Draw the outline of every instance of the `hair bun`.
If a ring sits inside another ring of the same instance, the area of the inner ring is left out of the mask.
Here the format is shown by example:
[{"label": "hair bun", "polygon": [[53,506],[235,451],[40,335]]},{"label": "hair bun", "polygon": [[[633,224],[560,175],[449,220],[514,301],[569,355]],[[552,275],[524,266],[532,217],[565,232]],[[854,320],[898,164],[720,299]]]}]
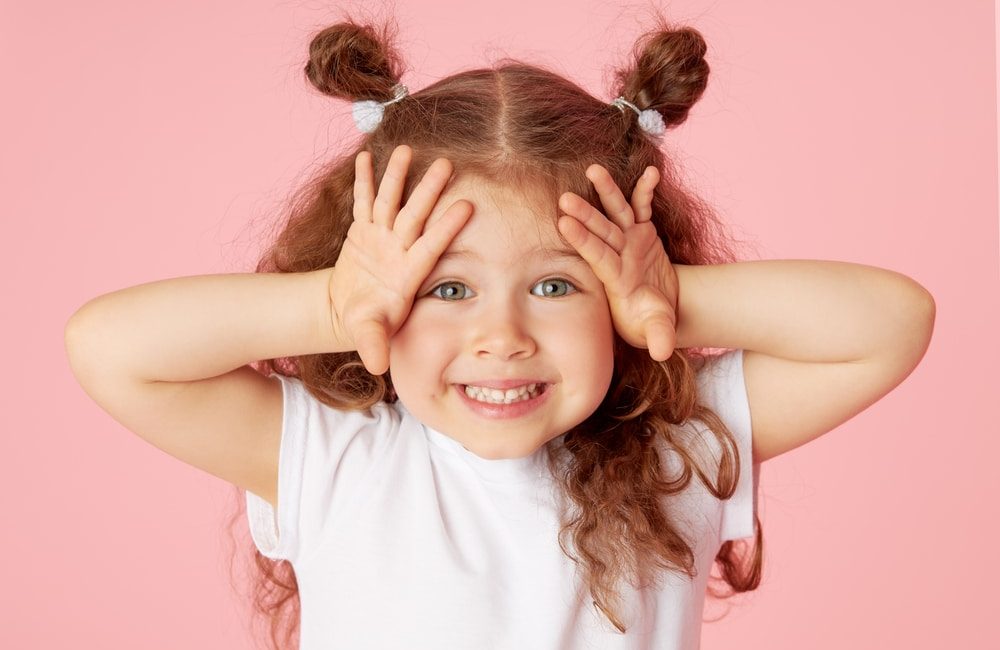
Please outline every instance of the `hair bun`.
[{"label": "hair bun", "polygon": [[352,22],[342,22],[325,28],[314,36],[309,45],[309,60],[303,69],[310,84],[324,94],[349,100],[366,99],[388,100],[393,98],[393,88],[399,81],[403,65],[401,59],[391,44],[395,35],[391,26],[360,25]]},{"label": "hair bun", "polygon": [[687,27],[674,28],[662,25],[658,28],[641,36],[632,49],[632,66],[615,70],[616,83],[621,90],[617,94],[629,99],[641,110],[654,109],[662,116],[667,128],[684,123],[691,108],[701,97],[707,85],[710,69],[704,57],[707,50],[706,42],[698,30]]}]

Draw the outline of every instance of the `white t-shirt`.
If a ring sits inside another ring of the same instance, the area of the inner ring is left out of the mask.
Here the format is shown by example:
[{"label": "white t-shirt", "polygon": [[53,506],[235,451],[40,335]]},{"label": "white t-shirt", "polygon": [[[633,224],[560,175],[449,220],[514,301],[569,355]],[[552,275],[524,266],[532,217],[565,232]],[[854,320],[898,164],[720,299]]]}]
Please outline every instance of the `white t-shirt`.
[{"label": "white t-shirt", "polygon": [[[282,377],[284,408],[279,464],[277,520],[269,502],[247,491],[248,518],[254,543],[267,558],[288,560],[296,570],[301,608],[300,649],[567,650],[693,650],[699,646],[705,588],[712,563],[722,541],[753,536],[759,464],[752,464],[750,415],[743,376],[741,350],[732,350],[711,359],[697,375],[703,402],[713,408],[739,441],[740,475],[736,493],[724,503],[714,497],[694,474],[686,491],[672,497],[671,517],[681,517],[695,530],[697,578],[666,573],[661,591],[636,590],[623,581],[621,614],[628,630],[623,635],[598,611],[558,542],[558,503],[545,462],[544,447],[528,458],[490,460],[479,457],[451,438],[422,424],[399,403],[379,403],[367,413],[335,410],[310,396],[299,379]],[[682,431],[702,437],[718,459],[718,442],[703,426],[686,423]],[[666,467],[677,467],[674,452],[667,452]]]}]

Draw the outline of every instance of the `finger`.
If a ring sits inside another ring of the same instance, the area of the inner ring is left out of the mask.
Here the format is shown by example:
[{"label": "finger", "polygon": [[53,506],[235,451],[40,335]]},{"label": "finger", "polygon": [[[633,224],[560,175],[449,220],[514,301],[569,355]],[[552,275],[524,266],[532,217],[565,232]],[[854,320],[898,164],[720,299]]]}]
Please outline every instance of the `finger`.
[{"label": "finger", "polygon": [[590,231],[574,217],[568,216],[558,218],[557,227],[567,240],[589,264],[597,277],[605,286],[611,286],[616,282],[620,274],[622,264],[620,256],[600,238]]},{"label": "finger", "polygon": [[397,212],[398,212],[407,170],[412,156],[412,149],[406,145],[399,145],[393,150],[380,183],[378,193],[375,199],[373,213],[373,223],[391,228]]},{"label": "finger", "polygon": [[452,165],[447,159],[441,158],[434,161],[413,191],[407,202],[397,215],[392,229],[402,237],[404,249],[409,249],[418,238],[442,191],[452,174]]},{"label": "finger", "polygon": [[368,372],[374,375],[382,375],[388,368],[387,354],[387,339],[384,326],[376,321],[368,320],[359,324],[354,336],[358,353]]},{"label": "finger", "polygon": [[585,225],[588,229],[599,237],[618,254],[622,252],[626,244],[626,237],[620,228],[609,220],[606,216],[597,210],[586,200],[572,192],[566,192],[560,198],[558,205],[565,212]]},{"label": "finger", "polygon": [[635,223],[639,223],[649,221],[652,216],[652,201],[655,187],[659,184],[659,173],[656,167],[650,166],[646,170],[637,183],[632,195],[631,202],[631,206],[634,217]]},{"label": "finger", "polygon": [[410,283],[408,290],[414,292],[433,269],[441,255],[468,221],[472,214],[474,206],[468,200],[458,200],[450,206],[441,217],[430,226],[426,230],[407,251],[408,279]]},{"label": "finger", "polygon": [[624,231],[635,222],[633,212],[621,191],[607,170],[598,164],[593,164],[586,170],[585,175],[594,184],[608,217]]},{"label": "finger", "polygon": [[674,328],[670,325],[669,321],[662,317],[657,317],[648,322],[646,326],[645,333],[647,343],[647,347],[651,357],[657,361],[665,361],[672,355],[676,341],[676,334]]},{"label": "finger", "polygon": [[355,178],[353,198],[353,216],[355,221],[372,222],[372,208],[374,200],[374,182],[372,166],[372,154],[366,150],[358,153],[355,160]]}]

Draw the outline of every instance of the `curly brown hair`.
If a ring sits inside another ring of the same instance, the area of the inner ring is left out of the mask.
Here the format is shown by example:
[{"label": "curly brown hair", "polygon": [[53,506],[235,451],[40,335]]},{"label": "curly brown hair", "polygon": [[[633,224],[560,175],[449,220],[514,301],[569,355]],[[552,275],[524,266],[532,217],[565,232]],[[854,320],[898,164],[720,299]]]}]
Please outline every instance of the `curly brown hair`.
[{"label": "curly brown hair", "polygon": [[[306,272],[334,266],[351,224],[355,157],[361,150],[371,151],[376,180],[382,177],[393,148],[405,142],[413,151],[403,202],[434,159],[450,159],[457,174],[470,174],[509,186],[531,188],[549,200],[554,227],[557,196],[571,190],[598,207],[602,203],[583,173],[595,161],[605,167],[621,188],[632,188],[646,167],[654,164],[662,176],[652,202],[652,219],[671,262],[688,265],[737,262],[732,239],[709,205],[682,187],[676,168],[652,138],[637,126],[635,111],[618,109],[550,70],[503,58],[492,66],[453,74],[386,107],[382,123],[350,150],[326,164],[291,197],[288,221],[258,263],[256,272]],[[707,349],[677,349],[664,363],[653,360],[645,350],[633,348],[615,335],[614,376],[604,401],[585,421],[547,444],[549,465],[565,503],[572,502],[578,511],[572,516],[564,512],[558,541],[564,553],[578,565],[595,603],[619,630],[625,631],[617,610],[620,600],[616,585],[623,577],[635,584],[659,584],[660,568],[696,576],[693,542],[664,510],[662,497],[682,491],[695,473],[715,497],[723,501],[734,494],[740,469],[735,438],[717,414],[699,402],[695,374],[708,357]],[[707,86],[706,42],[697,30],[670,25],[663,18],[636,42],[628,66],[614,70],[614,95],[661,114],[668,129],[682,123]],[[304,75],[323,94],[346,100],[390,100],[404,68],[394,45],[393,26],[361,24],[350,18],[319,31],[311,41]],[[257,371],[298,377],[315,398],[336,409],[365,410],[380,401],[397,401],[389,374],[370,375],[354,351],[265,360],[254,364]],[[294,647],[300,612],[296,576],[289,562],[273,562],[255,549],[254,606],[269,622],[272,647]],[[723,542],[715,558],[728,591],[707,590],[719,599],[756,589],[761,579],[763,537],[756,513],[754,539]],[[715,472],[672,431],[692,418],[707,424],[723,451]],[[658,443],[676,451],[684,464],[680,480],[664,481]],[[565,536],[570,535],[583,561],[566,549]]]}]

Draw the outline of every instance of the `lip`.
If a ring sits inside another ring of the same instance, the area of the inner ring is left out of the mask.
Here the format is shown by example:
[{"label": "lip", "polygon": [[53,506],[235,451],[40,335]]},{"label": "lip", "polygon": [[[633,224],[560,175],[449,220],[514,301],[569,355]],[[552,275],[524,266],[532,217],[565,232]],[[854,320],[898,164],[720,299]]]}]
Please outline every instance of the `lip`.
[{"label": "lip", "polygon": [[463,382],[461,386],[470,385],[480,387],[487,387],[497,389],[506,389],[513,388],[529,384],[546,384],[551,383],[538,379],[529,379],[489,379],[478,381]]},{"label": "lip", "polygon": [[[493,420],[518,418],[523,417],[536,410],[546,402],[552,390],[552,384],[545,383],[543,391],[533,398],[508,404],[495,404],[477,401],[465,394],[465,384],[455,384],[454,386],[460,397],[470,410],[480,417]],[[522,383],[513,383],[512,386],[517,386],[526,383],[544,383],[531,381],[515,380]]]}]

